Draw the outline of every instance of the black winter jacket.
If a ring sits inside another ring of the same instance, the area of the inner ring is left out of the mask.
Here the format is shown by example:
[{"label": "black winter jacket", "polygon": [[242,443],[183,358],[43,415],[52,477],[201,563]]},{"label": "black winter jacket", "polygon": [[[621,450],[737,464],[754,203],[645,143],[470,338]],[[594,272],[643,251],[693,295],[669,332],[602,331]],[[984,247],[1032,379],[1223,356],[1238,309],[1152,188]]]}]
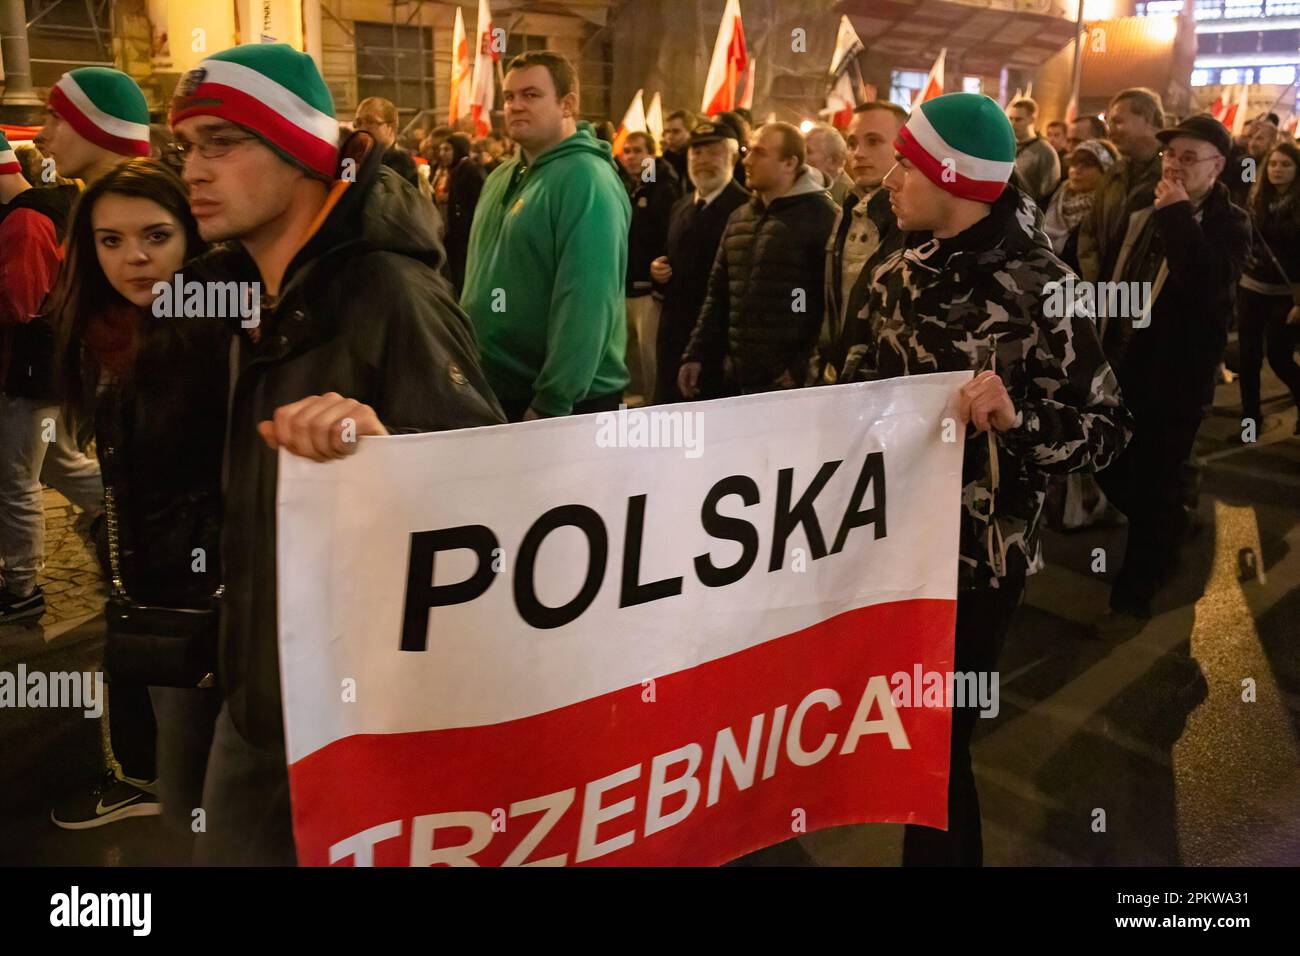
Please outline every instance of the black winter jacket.
[{"label": "black winter jacket", "polygon": [[[287,268],[277,301],[263,299],[257,343],[244,331],[238,339],[237,376],[231,395],[225,462],[225,518],[221,543],[226,590],[221,619],[220,674],[234,726],[253,744],[264,747],[284,746],[277,642],[276,529],[277,454],[268,448],[257,432],[257,423],[271,419],[277,407],[314,395],[333,391],[371,406],[389,432],[422,432],[502,423],[505,418],[481,371],[472,327],[439,271],[443,255],[429,201],[393,171],[381,167],[379,151],[370,149],[360,160],[357,176]],[[209,254],[184,268],[200,279],[259,281],[256,265],[241,248]],[[342,147],[345,157],[370,138],[356,133]]]},{"label": "black winter jacket", "polygon": [[447,261],[446,272],[458,296],[464,285],[470,229],[486,175],[482,166],[467,156],[459,161],[450,174],[449,199],[446,209],[445,242]]},{"label": "black winter jacket", "polygon": [[824,259],[826,246],[838,209],[828,194],[804,169],[791,191],[766,205],[758,195],[731,216],[710,275],[707,297],[684,359],[708,364],[725,357],[729,366],[728,385],[742,393],[768,391],[787,372],[795,384],[803,385],[821,325],[824,305]]},{"label": "black winter jacket", "polygon": [[[127,593],[138,602],[177,607],[204,607],[220,582],[221,474],[229,377],[230,330],[220,320],[199,318],[168,319],[142,343],[129,379],[102,392],[95,405],[96,445],[106,487],[113,488],[120,533],[120,564]],[[201,562],[193,549],[202,549]]]},{"label": "black winter jacket", "polygon": [[620,168],[620,177],[628,190],[632,211],[629,233],[626,284],[626,294],[629,298],[650,295],[653,287],[649,264],[658,257],[665,255],[671,212],[681,193],[681,183],[673,166],[663,158],[655,158],[655,178],[649,183],[630,176]]},{"label": "black winter jacket", "polygon": [[[1300,206],[1292,197],[1288,197],[1270,209],[1250,212],[1253,228],[1251,250],[1242,273],[1262,283],[1281,285],[1300,281]],[[1278,271],[1274,256],[1286,271],[1285,276]]]},{"label": "black winter jacket", "polygon": [[[750,194],[733,180],[702,210],[696,209],[697,193],[691,193],[678,200],[671,212],[666,253],[672,272],[670,280],[658,288],[663,296],[657,346],[657,379],[654,402],[670,403],[684,400],[677,388],[677,377],[681,362],[706,298],[710,272],[730,216],[750,199]],[[714,398],[720,393],[722,365],[720,359],[714,366],[704,368],[701,379],[701,398]]]},{"label": "black winter jacket", "polygon": [[1154,228],[1168,265],[1168,276],[1151,309],[1149,327],[1138,328],[1120,318],[1107,321],[1103,342],[1119,379],[1125,401],[1139,418],[1198,419],[1212,396],[1214,373],[1225,352],[1228,322],[1233,310],[1235,292],[1250,246],[1250,226],[1246,212],[1230,202],[1227,188],[1217,182],[1203,202],[1201,222],[1196,221],[1191,203],[1184,201],[1153,210],[1148,228]]}]

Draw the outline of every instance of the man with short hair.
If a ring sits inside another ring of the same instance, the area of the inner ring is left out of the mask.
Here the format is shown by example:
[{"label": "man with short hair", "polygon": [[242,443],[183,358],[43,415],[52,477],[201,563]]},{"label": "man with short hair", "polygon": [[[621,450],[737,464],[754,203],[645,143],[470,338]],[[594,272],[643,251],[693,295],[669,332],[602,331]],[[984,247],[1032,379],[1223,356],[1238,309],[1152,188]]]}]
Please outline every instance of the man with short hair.
[{"label": "man with short hair", "polygon": [[485,182],[472,227],[462,304],[478,332],[484,369],[511,421],[617,410],[627,384],[625,287],[631,207],[609,145],[597,140],[590,123],[578,120],[579,92],[576,69],[563,55],[550,51],[529,51],[514,58],[506,71],[503,95],[507,132],[519,145],[519,155],[504,162]]},{"label": "man with short hair", "polygon": [[1036,132],[1035,125],[1038,109],[1037,102],[1026,96],[1012,102],[1006,111],[1016,136],[1016,167],[1032,199],[1041,205],[1050,197],[1061,178],[1061,164],[1055,149]]},{"label": "man with short hair", "polygon": [[1064,168],[1066,156],[1069,151],[1067,129],[1067,124],[1060,120],[1055,120],[1048,123],[1046,129],[1046,138],[1048,143],[1056,151],[1062,168]]},{"label": "man with short hair", "polygon": [[1157,134],[1164,147],[1161,174],[1146,205],[1131,213],[1113,270],[1103,278],[1146,291],[1145,308],[1103,318],[1102,335],[1108,358],[1117,371],[1127,404],[1137,418],[1133,441],[1114,466],[1098,476],[1108,498],[1129,518],[1124,562],[1112,588],[1110,602],[1113,615],[1102,628],[1131,626],[1131,620],[1151,617],[1151,601],[1170,571],[1187,521],[1180,485],[1204,411],[1212,398],[1216,368],[1224,353],[1235,290],[1249,250],[1251,229],[1246,212],[1231,203],[1226,186],[1216,180],[1232,148],[1227,128],[1208,114],[1197,114]]},{"label": "man with short hair", "polygon": [[1149,89],[1140,87],[1123,90],[1112,98],[1108,110],[1110,138],[1122,156],[1105,174],[1094,194],[1093,208],[1080,227],[1078,239],[1078,259],[1082,278],[1093,283],[1111,271],[1131,213],[1150,204],[1155,184],[1161,173],[1160,151],[1163,147],[1156,134],[1164,127],[1164,111],[1159,95]]},{"label": "man with short hair", "polygon": [[[651,262],[651,273],[663,300],[656,354],[656,384],[653,396],[654,403],[670,403],[684,400],[678,388],[678,370],[704,303],[710,274],[730,215],[749,200],[749,193],[734,181],[733,171],[740,149],[732,127],[705,121],[692,130],[687,151],[689,177],[695,189],[680,199],[672,208],[665,255]],[[713,398],[722,394],[722,364],[720,360],[703,367],[700,377],[700,397]]]},{"label": "man with short hair", "polygon": [[[1008,120],[993,100],[978,94],[954,93],[927,100],[914,110],[895,141],[896,163],[884,179],[900,228],[909,233],[908,242],[873,269],[870,293],[839,380],[873,380],[942,371],[975,372],[954,398],[957,416],[967,428],[960,502],[960,519],[954,672],[997,672],[1001,648],[1028,575],[1041,568],[1040,517],[1049,475],[1107,465],[1125,445],[1129,422],[1089,314],[1069,308],[1056,318],[1044,313],[1049,287],[1071,274],[1027,218],[1017,189],[1006,186],[1014,168],[1016,141]],[[908,825],[904,838],[903,865],[978,865],[983,861],[980,813],[970,756],[970,740],[978,716],[975,706],[953,707],[947,831]]]},{"label": "man with short hair", "polygon": [[1251,190],[1255,182],[1264,176],[1267,157],[1281,137],[1274,113],[1259,116],[1251,123],[1246,138],[1243,151],[1239,149],[1231,151],[1220,179],[1227,187],[1233,203],[1243,208],[1247,207]]},{"label": "man with short hair", "polygon": [[358,103],[353,124],[354,129],[366,131],[373,137],[381,150],[383,164],[393,169],[403,178],[415,186],[419,187],[419,176],[417,165],[411,155],[397,143],[397,128],[400,121],[397,107],[389,100],[379,97],[369,97]]},{"label": "man with short hair", "polygon": [[722,361],[726,388],[731,394],[747,394],[803,386],[824,309],[824,256],[837,207],[808,170],[803,139],[797,127],[781,122],[764,125],[754,135],[744,161],[748,183],[755,197],[731,216],[710,275],[708,293],[679,372],[679,391],[687,399],[698,397],[703,366]]},{"label": "man with short hair", "polygon": [[809,376],[809,384],[833,384],[845,357],[844,329],[863,307],[870,285],[870,267],[902,244],[903,239],[882,181],[894,164],[894,141],[908,118],[908,111],[889,101],[871,101],[856,107],[846,132],[848,159],[846,169],[852,176],[853,188],[844,201],[830,235],[826,258],[825,312],[819,344]]},{"label": "man with short hair", "polygon": [[1079,144],[1088,140],[1108,138],[1109,133],[1106,123],[1101,117],[1094,115],[1080,116],[1070,124],[1066,142],[1067,152],[1072,152]]},{"label": "man with short hair", "polygon": [[671,164],[677,174],[680,183],[685,184],[688,179],[688,164],[687,157],[690,133],[697,122],[693,113],[683,109],[670,112],[664,121],[663,132],[663,158]]},{"label": "man with short hair", "polygon": [[811,127],[805,136],[808,165],[821,172],[827,183],[826,187],[837,205],[842,206],[853,185],[853,180],[846,174],[844,169],[847,158],[847,148],[845,139],[837,129],[825,123],[819,123]]},{"label": "man with short hair", "polygon": [[[217,719],[203,795],[207,824],[196,844],[196,861],[203,864],[292,865],[295,859],[285,758],[277,640],[276,496],[279,450],[324,462],[355,452],[360,437],[490,425],[504,420],[479,365],[472,330],[439,269],[444,257],[433,223],[420,206],[427,201],[381,162],[381,151],[369,133],[357,131],[340,148],[332,98],[312,58],[286,44],[246,44],[212,55],[180,80],[170,113],[200,236],[221,246],[183,267],[187,281],[256,283],[261,296],[257,325],[235,329],[225,462],[219,676],[225,699]],[[265,101],[282,104],[283,113],[260,108]]]},{"label": "man with short hair", "polygon": [[656,377],[656,353],[661,304],[654,294],[651,263],[665,254],[671,211],[682,191],[676,172],[667,160],[655,155],[655,140],[649,132],[637,131],[626,135],[619,159],[622,177],[629,194],[632,212],[628,243],[626,302],[629,343],[628,355],[637,361],[628,361],[631,390],[650,402],[654,392]]}]

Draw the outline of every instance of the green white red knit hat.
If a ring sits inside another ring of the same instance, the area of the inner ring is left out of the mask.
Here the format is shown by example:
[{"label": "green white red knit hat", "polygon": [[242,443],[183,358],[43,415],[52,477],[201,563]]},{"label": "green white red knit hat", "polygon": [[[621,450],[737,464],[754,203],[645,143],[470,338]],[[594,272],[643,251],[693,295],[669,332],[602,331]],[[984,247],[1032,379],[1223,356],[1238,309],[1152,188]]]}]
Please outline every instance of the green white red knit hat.
[{"label": "green white red knit hat", "polygon": [[150,151],[149,113],[145,96],[134,80],[123,72],[105,67],[83,67],[65,73],[51,89],[47,104],[83,138],[111,152],[126,156],[148,156]]},{"label": "green white red knit hat", "polygon": [[15,153],[4,134],[0,130],[0,175],[22,174],[22,170]]},{"label": "green white red knit hat", "polygon": [[894,144],[895,150],[905,157],[939,187],[960,198],[992,203],[1001,195],[1014,169],[1016,145],[1014,132],[1007,117],[994,100],[982,94],[952,93],[929,99],[913,110],[907,122],[900,130]]},{"label": "green white red knit hat", "polygon": [[186,74],[178,85],[170,113],[171,126],[193,116],[208,115],[224,118],[258,135],[289,160],[326,179],[333,179],[337,168],[339,127],[335,118],[333,99],[312,57],[284,43],[242,45],[217,53]]}]

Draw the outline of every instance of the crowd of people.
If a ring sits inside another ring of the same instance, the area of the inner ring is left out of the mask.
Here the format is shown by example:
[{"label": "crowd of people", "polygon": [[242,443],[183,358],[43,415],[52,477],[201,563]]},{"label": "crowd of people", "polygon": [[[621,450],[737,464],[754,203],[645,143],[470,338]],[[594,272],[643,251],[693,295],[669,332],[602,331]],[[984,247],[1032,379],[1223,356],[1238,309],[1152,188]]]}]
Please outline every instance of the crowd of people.
[{"label": "crowd of people", "polygon": [[[70,829],[156,812],[188,836],[194,807],[206,813],[194,850],[197,863],[294,863],[277,654],[275,491],[279,448],[320,462],[353,453],[358,436],[451,429],[613,410],[633,397],[652,405],[944,371],[975,372],[958,397],[965,442],[955,670],[993,672],[1028,575],[1042,567],[1043,506],[1050,486],[1087,475],[1129,520],[1125,560],[1110,597],[1114,617],[1142,620],[1173,565],[1188,513],[1186,469],[1235,321],[1239,334],[1244,430],[1262,428],[1259,379],[1263,355],[1298,399],[1299,151],[1270,114],[1254,119],[1240,143],[1208,114],[1171,122],[1152,90],[1121,90],[1101,115],[1047,124],[1041,137],[1037,103],[953,92],[908,109],[882,100],[859,105],[846,128],[754,122],[743,109],[702,118],[682,109],[666,116],[662,138],[582,121],[577,72],[563,56],[542,50],[516,56],[503,75],[504,130],[479,138],[449,126],[401,130],[394,104],[367,98],[341,131],[329,91],[311,58],[279,43],[218,52],[181,80],[161,134],[131,78],[102,66],[71,70],[51,90],[45,127],[25,162],[0,138],[0,443],[4,449],[0,494],[1,622],[42,614],[43,481],[84,510],[110,579],[109,720],[115,767],[51,816]],[[976,710],[954,710],[948,831],[908,826],[903,857],[908,864],[978,864],[983,844],[969,748]],[[140,607],[194,612],[170,637],[185,649],[171,673],[147,673],[125,640],[149,618]],[[254,312],[159,308],[159,286],[183,280],[257,290]],[[1048,306],[1054,290],[1074,280],[1145,287],[1122,313]]]}]

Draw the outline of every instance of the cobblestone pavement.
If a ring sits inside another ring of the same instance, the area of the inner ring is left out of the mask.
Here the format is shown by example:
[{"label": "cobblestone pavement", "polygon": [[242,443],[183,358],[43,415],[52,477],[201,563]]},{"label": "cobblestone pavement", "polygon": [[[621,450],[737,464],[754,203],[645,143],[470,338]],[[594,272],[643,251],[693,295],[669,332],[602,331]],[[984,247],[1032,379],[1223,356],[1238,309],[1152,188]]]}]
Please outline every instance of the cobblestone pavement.
[{"label": "cobblestone pavement", "polygon": [[39,628],[47,641],[102,612],[106,591],[106,584],[97,559],[86,538],[90,527],[85,515],[54,489],[46,488],[44,494],[46,525],[46,567],[38,579],[46,597],[46,613],[37,621],[27,621],[0,627],[0,642],[20,632],[27,634]]}]

